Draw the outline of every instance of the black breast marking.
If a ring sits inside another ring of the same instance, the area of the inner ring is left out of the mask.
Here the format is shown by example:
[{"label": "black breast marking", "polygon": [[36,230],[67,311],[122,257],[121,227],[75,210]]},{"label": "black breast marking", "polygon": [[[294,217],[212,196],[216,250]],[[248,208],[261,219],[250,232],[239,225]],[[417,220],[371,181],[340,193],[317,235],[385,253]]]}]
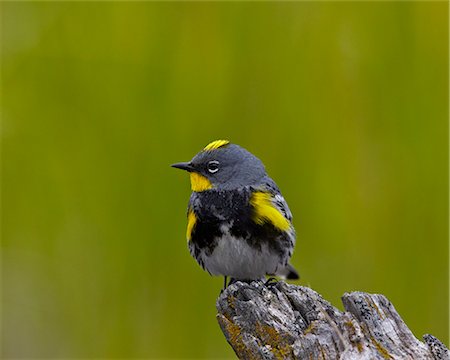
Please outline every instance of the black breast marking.
[{"label": "black breast marking", "polygon": [[222,191],[214,190],[197,193],[195,198],[192,202],[197,218],[197,223],[192,235],[191,241],[194,243],[194,255],[196,258],[201,250],[205,251],[207,255],[211,254],[217,244],[217,239],[224,235],[222,226],[226,226],[233,237],[241,238],[254,248],[260,250],[262,244],[268,244],[271,249],[283,257],[292,246],[288,234],[279,230],[269,223],[258,225],[252,220],[253,210],[250,204],[249,200],[251,193],[249,189],[242,190],[232,190]]}]

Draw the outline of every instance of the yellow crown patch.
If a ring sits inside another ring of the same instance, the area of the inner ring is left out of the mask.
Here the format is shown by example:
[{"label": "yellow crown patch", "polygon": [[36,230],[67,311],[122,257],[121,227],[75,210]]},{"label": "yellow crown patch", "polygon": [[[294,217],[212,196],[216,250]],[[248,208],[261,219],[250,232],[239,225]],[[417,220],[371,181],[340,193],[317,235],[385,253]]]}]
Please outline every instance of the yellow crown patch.
[{"label": "yellow crown patch", "polygon": [[209,151],[214,150],[229,144],[230,142],[227,140],[217,140],[208,144],[203,150],[205,151]]}]

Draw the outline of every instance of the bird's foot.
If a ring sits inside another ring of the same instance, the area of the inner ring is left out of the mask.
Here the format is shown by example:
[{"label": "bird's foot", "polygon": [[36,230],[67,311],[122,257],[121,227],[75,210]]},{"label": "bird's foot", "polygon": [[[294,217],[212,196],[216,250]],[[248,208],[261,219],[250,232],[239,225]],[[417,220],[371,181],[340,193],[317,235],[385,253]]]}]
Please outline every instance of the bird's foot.
[{"label": "bird's foot", "polygon": [[274,277],[271,277],[267,279],[264,284],[267,287],[272,287],[274,286],[278,283],[278,279]]},{"label": "bird's foot", "polygon": [[222,294],[228,286],[229,286],[238,281],[238,280],[234,278],[230,278],[229,282],[227,283],[228,276],[224,276],[223,288],[221,290],[220,294]]}]

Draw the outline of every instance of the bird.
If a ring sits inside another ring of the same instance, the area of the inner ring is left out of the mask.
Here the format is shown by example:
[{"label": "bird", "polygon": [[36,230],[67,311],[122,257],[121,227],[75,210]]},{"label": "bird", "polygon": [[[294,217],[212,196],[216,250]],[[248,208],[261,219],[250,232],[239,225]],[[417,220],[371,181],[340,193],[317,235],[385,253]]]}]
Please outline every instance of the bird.
[{"label": "bird", "polygon": [[[227,140],[215,140],[207,145],[189,161],[172,164],[173,168],[180,169],[189,172],[192,192],[188,203],[186,236],[190,253],[202,268],[211,275],[224,277],[224,288],[236,281],[264,280],[266,276],[276,276],[286,279],[299,279],[298,271],[289,263],[296,240],[296,234],[292,221],[292,214],[276,183],[269,177],[261,160],[242,147]],[[231,280],[227,286],[227,277]]]}]

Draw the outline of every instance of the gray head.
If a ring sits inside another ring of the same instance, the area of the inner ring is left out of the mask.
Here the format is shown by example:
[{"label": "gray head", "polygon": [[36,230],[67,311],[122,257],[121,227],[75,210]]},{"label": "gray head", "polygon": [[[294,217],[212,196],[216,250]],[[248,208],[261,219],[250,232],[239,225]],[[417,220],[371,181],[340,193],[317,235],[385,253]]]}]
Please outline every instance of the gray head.
[{"label": "gray head", "polygon": [[233,189],[249,185],[255,185],[259,184],[266,174],[265,168],[263,164],[257,157],[238,145],[232,144],[225,140],[217,140],[209,144],[189,162],[173,164],[173,167],[189,171],[191,175],[191,185],[193,191],[204,191],[212,188],[225,189]]}]

